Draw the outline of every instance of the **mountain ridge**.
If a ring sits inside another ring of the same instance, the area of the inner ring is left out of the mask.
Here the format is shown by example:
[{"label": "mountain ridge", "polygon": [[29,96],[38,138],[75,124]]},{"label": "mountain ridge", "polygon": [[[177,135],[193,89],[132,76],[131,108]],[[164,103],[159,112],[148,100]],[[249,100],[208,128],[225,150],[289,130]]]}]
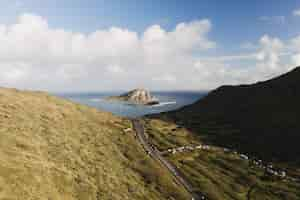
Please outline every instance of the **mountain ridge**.
[{"label": "mountain ridge", "polygon": [[243,151],[253,153],[258,156],[267,157],[273,160],[279,159],[284,161],[295,162],[299,165],[299,160],[295,160],[300,153],[300,149],[296,141],[300,139],[300,135],[296,133],[300,131],[300,126],[297,119],[300,119],[300,107],[298,102],[300,102],[300,66],[287,73],[272,79],[254,84],[233,86],[222,86],[212,91],[205,97],[192,104],[175,111],[168,112],[160,115],[181,124],[206,138],[207,142],[215,143],[219,145],[233,147]]}]

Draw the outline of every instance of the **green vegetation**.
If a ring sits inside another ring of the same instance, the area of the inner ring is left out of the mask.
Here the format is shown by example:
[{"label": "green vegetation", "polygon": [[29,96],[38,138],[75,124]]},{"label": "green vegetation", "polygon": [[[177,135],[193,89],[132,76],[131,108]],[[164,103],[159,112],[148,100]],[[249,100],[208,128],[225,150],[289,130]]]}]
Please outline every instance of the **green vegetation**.
[{"label": "green vegetation", "polygon": [[186,129],[178,127],[176,124],[170,123],[164,121],[158,120],[146,120],[145,127],[146,133],[149,137],[150,142],[156,146],[160,151],[164,151],[170,148],[192,144],[196,145],[199,144],[199,143],[196,137],[188,132]]},{"label": "green vegetation", "polygon": [[[242,159],[236,154],[226,152],[221,148],[213,147],[208,150],[197,150],[189,152],[182,152],[165,154],[165,157],[173,163],[184,174],[194,187],[196,191],[203,193],[207,196],[209,200],[287,200],[296,200],[300,199],[300,184],[289,180],[276,178],[265,175],[264,170],[254,165],[250,165],[250,161]],[[192,144],[197,145],[203,142],[202,138],[183,128],[171,122],[166,122],[165,120],[153,119],[145,119],[145,125],[150,139],[155,146],[161,150]]]},{"label": "green vegetation", "polygon": [[223,86],[209,93],[207,96],[193,104],[173,112],[169,112],[163,115],[166,119],[178,123],[187,128],[201,137],[203,141],[220,146],[232,147],[241,151],[253,154],[263,159],[273,161],[282,161],[296,168],[300,168],[300,148],[299,144],[300,136],[300,125],[299,121],[300,115],[300,66],[288,73],[267,81],[249,85],[231,86]]},{"label": "green vegetation", "polygon": [[1,160],[0,167],[0,199],[29,199],[33,200],[42,199],[48,200],[53,199],[111,200],[140,199],[169,199],[174,196],[178,199],[187,199],[188,194],[175,184],[169,173],[147,155],[136,141],[132,131],[123,131],[130,129],[131,125],[130,121],[81,105],[40,92],[28,92],[9,89],[0,89],[0,156]]}]

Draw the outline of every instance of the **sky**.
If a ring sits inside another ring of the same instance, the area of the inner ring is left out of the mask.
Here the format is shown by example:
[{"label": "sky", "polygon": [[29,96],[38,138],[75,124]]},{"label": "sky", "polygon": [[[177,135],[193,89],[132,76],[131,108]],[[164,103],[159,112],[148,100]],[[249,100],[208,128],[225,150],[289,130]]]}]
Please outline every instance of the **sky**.
[{"label": "sky", "polygon": [[143,0],[45,0],[41,1],[33,0],[0,0],[1,9],[0,16],[0,86],[34,90],[44,90],[54,92],[74,92],[128,90],[136,88],[147,88],[151,90],[210,90],[225,84],[247,84],[268,79],[288,71],[300,65],[300,0],[258,0],[246,1],[230,0],[226,1],[212,0]]}]

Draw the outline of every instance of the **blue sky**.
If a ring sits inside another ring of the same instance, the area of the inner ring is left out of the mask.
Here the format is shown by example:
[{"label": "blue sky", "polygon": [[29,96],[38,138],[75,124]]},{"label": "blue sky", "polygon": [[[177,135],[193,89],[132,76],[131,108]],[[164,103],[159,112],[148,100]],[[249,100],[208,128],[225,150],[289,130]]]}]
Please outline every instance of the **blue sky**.
[{"label": "blue sky", "polygon": [[[67,0],[61,1],[57,0],[49,1],[26,0],[14,2],[10,0],[4,3],[8,9],[3,9],[1,18],[9,16],[10,20],[14,20],[17,14],[25,12],[35,13],[47,18],[50,24],[55,27],[64,27],[71,30],[90,32],[100,28],[107,28],[112,26],[123,27],[141,32],[150,25],[157,24],[164,26],[167,30],[171,29],[179,23],[205,18],[209,18],[216,27],[216,32],[212,35],[225,42],[228,35],[241,41],[255,39],[263,33],[273,31],[277,34],[284,36],[287,34],[294,34],[293,31],[299,32],[300,28],[296,26],[298,20],[294,20],[291,13],[294,9],[300,7],[300,2],[296,0],[283,1],[265,0],[240,1],[236,0],[227,1],[209,0],[190,0],[186,1],[180,0],[167,0],[163,1],[157,0],[146,1],[138,0],[91,0],[87,1],[79,0]],[[276,23],[267,25],[256,20],[263,16],[285,16],[288,21],[287,26],[278,27]],[[290,32],[285,34],[283,30]]]},{"label": "blue sky", "polygon": [[[140,86],[158,90],[174,90],[178,89],[196,90],[211,89],[222,84],[234,84],[254,82],[261,79],[266,79],[287,71],[300,63],[300,11],[300,1],[294,0],[261,0],[243,1],[233,0],[229,1],[169,0],[162,1],[156,0],[149,1],[135,0],[92,0],[88,1],[78,0],[53,1],[17,0],[0,0],[1,6],[0,23],[4,28],[0,40],[5,41],[0,54],[0,66],[6,73],[0,77],[0,84],[5,86],[32,89],[38,89],[54,91],[59,90],[110,90],[129,89]],[[13,47],[12,43],[18,43],[23,51]],[[48,78],[44,74],[49,74],[52,78]],[[46,50],[41,54],[41,49]],[[8,49],[9,54],[4,52]]]}]

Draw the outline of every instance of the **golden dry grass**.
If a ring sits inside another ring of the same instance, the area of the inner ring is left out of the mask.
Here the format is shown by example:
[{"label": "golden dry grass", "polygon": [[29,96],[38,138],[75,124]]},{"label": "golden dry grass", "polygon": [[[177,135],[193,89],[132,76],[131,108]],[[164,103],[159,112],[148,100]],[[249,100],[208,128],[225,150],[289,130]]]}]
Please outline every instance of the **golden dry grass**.
[{"label": "golden dry grass", "polygon": [[125,133],[124,129],[130,127],[129,121],[104,112],[100,112],[94,109],[52,96],[42,92],[29,92],[0,88],[0,200],[21,199],[69,200],[73,199],[92,200],[108,199],[113,200],[124,199],[167,199],[174,195],[179,199],[187,199],[187,194],[177,187],[168,173],[146,155],[134,138],[133,134]]}]

